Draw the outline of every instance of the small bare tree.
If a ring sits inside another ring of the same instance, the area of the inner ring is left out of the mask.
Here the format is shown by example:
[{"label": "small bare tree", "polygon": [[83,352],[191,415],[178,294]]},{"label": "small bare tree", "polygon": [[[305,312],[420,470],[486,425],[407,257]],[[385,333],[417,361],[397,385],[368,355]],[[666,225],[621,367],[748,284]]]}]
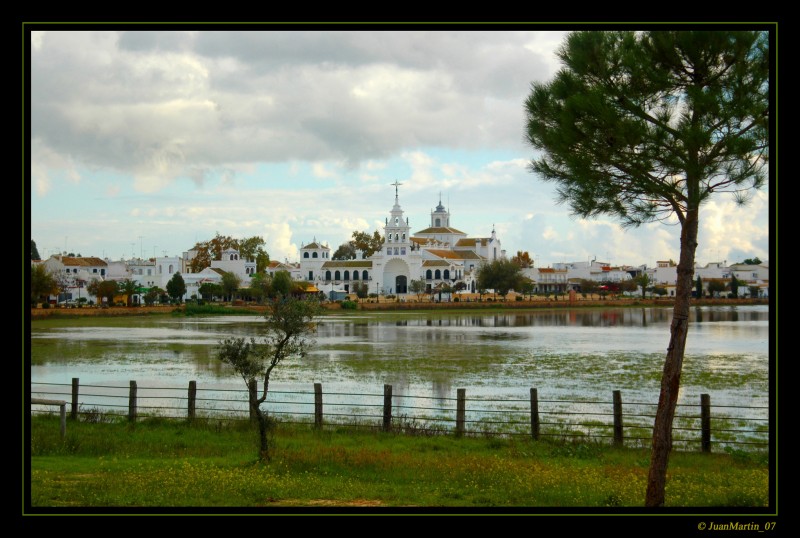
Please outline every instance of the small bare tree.
[{"label": "small bare tree", "polygon": [[260,397],[250,397],[251,408],[257,418],[260,436],[259,461],[269,461],[268,435],[272,424],[267,412],[260,407],[267,399],[271,373],[283,360],[292,357],[304,357],[312,344],[311,335],[317,331],[314,319],[321,311],[318,301],[314,299],[302,299],[280,296],[269,304],[265,317],[266,323],[266,334],[262,339],[228,338],[219,342],[218,358],[223,362],[232,366],[237,373],[241,376],[249,390],[252,382],[263,377],[263,390]]}]

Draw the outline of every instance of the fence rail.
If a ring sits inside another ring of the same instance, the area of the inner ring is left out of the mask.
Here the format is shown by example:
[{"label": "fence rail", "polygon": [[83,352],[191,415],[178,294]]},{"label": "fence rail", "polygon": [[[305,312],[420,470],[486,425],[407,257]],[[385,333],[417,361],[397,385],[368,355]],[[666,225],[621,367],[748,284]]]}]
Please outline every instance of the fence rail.
[{"label": "fence rail", "polygon": [[[394,396],[391,385],[384,385],[382,393],[323,393],[322,384],[316,383],[311,391],[270,391],[265,406],[270,415],[283,421],[312,424],[316,427],[343,426],[375,428],[384,431],[410,431],[453,434],[457,436],[478,435],[528,436],[535,440],[549,437],[605,441],[617,446],[642,446],[649,444],[657,404],[644,402],[623,402],[622,392],[614,389],[610,400],[554,400],[540,399],[538,388],[531,388],[529,398],[511,399],[467,398],[466,389],[457,389],[456,397]],[[196,381],[190,381],[187,388],[141,387],[133,380],[128,386],[80,385],[78,378],[72,378],[72,384],[31,383],[31,413],[49,412],[40,407],[57,402],[64,416],[66,404],[70,403],[70,420],[78,420],[82,415],[86,421],[100,413],[126,416],[130,422],[148,416],[192,420],[199,417],[252,420],[251,400],[257,393],[257,382],[243,390],[198,387]],[[710,394],[702,394],[697,405],[679,404],[673,427],[673,442],[676,448],[688,449],[697,444],[702,452],[712,452],[712,446],[733,446],[749,450],[765,449],[768,445],[770,426],[768,407],[724,405],[712,406]],[[63,400],[44,399],[57,396]]]}]

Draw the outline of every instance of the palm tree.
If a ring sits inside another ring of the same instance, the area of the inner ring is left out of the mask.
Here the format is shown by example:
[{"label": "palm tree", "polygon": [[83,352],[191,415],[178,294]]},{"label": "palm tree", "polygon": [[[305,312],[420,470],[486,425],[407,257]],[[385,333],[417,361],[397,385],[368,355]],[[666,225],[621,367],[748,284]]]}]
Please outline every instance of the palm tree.
[{"label": "palm tree", "polygon": [[126,296],[126,306],[131,307],[133,295],[137,293],[139,286],[136,282],[130,279],[126,279],[118,282],[117,287],[119,293]]}]

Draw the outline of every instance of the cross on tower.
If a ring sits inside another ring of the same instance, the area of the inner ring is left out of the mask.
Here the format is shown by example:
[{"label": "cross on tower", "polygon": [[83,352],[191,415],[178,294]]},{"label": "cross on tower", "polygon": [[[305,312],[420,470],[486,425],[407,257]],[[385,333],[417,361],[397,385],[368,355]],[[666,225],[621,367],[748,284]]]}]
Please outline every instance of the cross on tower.
[{"label": "cross on tower", "polygon": [[398,186],[403,184],[401,182],[400,184],[397,180],[392,184],[391,185],[395,186],[396,190],[396,198],[398,195]]}]

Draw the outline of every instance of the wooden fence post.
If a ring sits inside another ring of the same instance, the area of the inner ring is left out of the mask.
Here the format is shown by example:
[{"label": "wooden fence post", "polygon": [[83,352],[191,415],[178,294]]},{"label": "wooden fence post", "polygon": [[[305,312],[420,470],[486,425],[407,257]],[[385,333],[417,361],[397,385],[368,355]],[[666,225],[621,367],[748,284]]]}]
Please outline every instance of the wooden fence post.
[{"label": "wooden fence post", "polygon": [[249,417],[252,422],[255,422],[257,419],[256,409],[257,403],[256,404],[257,396],[257,389],[258,383],[256,379],[251,379],[248,385],[248,397]]},{"label": "wooden fence post", "polygon": [[129,406],[128,419],[132,422],[136,420],[137,416],[137,385],[136,381],[132,380],[130,381],[129,400]]},{"label": "wooden fence post", "polygon": [[386,384],[384,386],[383,422],[383,431],[387,432],[391,430],[392,413],[392,385]]},{"label": "wooden fence post", "polygon": [[77,420],[78,416],[78,412],[79,402],[78,404],[79,396],[79,378],[72,378],[72,391],[71,414],[71,420]]},{"label": "wooden fence post", "polygon": [[709,453],[711,452],[711,428],[710,405],[710,394],[701,394],[701,440],[702,452]]},{"label": "wooden fence post", "polygon": [[194,421],[196,414],[196,381],[193,380],[189,382],[188,395],[188,417],[189,421]]},{"label": "wooden fence post", "polygon": [[540,421],[538,407],[538,390],[535,388],[531,388],[530,391],[531,417],[531,433],[533,440],[538,440],[540,433]]},{"label": "wooden fence post", "polygon": [[66,434],[66,402],[62,401],[60,406],[60,434],[62,439],[64,439]]},{"label": "wooden fence post", "polygon": [[617,390],[613,390],[613,420],[614,424],[613,429],[614,446],[620,447],[623,446],[623,432],[622,409],[621,391]]},{"label": "wooden fence post", "polygon": [[457,403],[456,426],[456,435],[460,437],[464,434],[465,430],[465,389],[457,389]]},{"label": "wooden fence post", "polygon": [[29,403],[32,405],[43,405],[58,406],[60,415],[60,434],[62,439],[64,439],[66,434],[66,406],[67,402],[63,400],[52,400],[32,398]]},{"label": "wooden fence post", "polygon": [[315,428],[322,428],[323,422],[323,410],[322,391],[322,387],[321,383],[314,383],[315,409]]}]

